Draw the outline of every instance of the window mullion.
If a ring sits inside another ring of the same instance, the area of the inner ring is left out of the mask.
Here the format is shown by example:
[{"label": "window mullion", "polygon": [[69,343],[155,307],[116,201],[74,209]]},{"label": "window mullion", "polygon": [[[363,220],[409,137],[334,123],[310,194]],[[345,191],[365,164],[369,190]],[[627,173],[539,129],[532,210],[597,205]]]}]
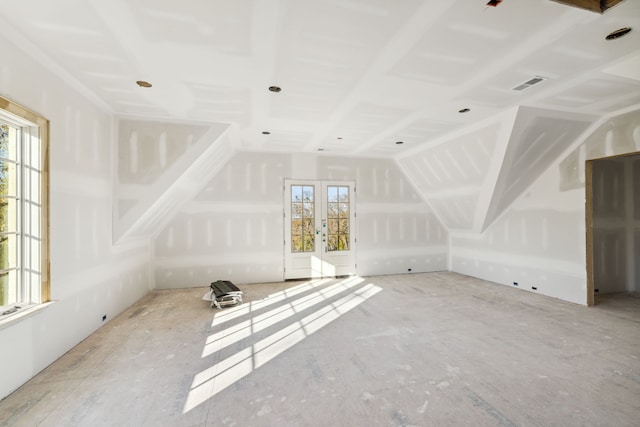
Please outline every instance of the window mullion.
[{"label": "window mullion", "polygon": [[2,128],[0,157],[2,190],[0,195],[3,199],[2,218],[0,254],[0,306],[9,307],[47,301],[50,297],[48,261],[49,257],[48,204],[48,159],[46,148],[48,144],[49,123],[45,118],[0,96],[0,124]]}]

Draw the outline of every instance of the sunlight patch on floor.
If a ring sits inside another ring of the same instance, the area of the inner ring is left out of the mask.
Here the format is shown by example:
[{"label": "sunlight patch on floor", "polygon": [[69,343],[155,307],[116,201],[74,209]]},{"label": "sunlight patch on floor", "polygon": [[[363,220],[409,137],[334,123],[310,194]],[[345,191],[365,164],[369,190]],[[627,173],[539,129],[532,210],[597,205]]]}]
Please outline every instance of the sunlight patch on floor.
[{"label": "sunlight patch on floor", "polygon": [[282,301],[296,295],[321,286],[329,282],[332,279],[320,279],[302,283],[294,287],[277,292],[261,300],[251,302],[232,308],[227,309],[215,315],[211,325],[212,327],[217,326],[242,316]]},{"label": "sunlight patch on floor", "polygon": [[[195,375],[182,412],[187,413],[239,380],[265,364],[304,339],[380,292],[383,289],[371,283],[362,287],[329,304],[320,306],[317,310],[299,320],[288,325],[250,346],[243,349]],[[331,297],[350,289],[364,281],[361,277],[351,277],[283,306],[284,310],[277,308],[272,310],[273,314],[265,317],[269,312],[264,314],[259,322],[268,321],[260,329],[286,319],[305,309],[315,306]],[[215,334],[209,337],[204,347],[214,344],[215,340],[222,342],[227,337],[234,342],[251,335],[252,318],[248,325],[242,322],[243,328],[212,339]],[[306,290],[316,282],[309,282],[297,288]],[[276,293],[274,298],[282,302],[283,293]],[[240,306],[229,314],[237,318]],[[242,314],[249,314],[251,307]],[[210,354],[220,350],[215,348]]]},{"label": "sunlight patch on floor", "polygon": [[288,303],[256,316],[211,335],[207,339],[206,344],[203,350],[202,357],[206,357],[224,348],[265,329],[302,311],[322,302],[363,282],[364,278],[354,277],[339,282],[328,287],[313,293],[296,299]]}]

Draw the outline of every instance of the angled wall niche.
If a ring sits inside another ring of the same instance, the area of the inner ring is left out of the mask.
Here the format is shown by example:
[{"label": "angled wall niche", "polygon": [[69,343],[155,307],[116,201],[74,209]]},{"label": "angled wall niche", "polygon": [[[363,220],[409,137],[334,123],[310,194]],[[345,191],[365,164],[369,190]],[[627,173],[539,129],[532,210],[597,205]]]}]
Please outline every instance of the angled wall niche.
[{"label": "angled wall niche", "polygon": [[511,134],[500,172],[482,228],[483,231],[514,202],[516,198],[544,172],[558,156],[571,146],[589,127],[597,118],[593,116],[566,113],[555,111],[521,107],[518,112]]},{"label": "angled wall niche", "polygon": [[207,181],[225,165],[233,153],[232,144],[227,132],[229,124],[216,124],[208,126],[187,124],[172,124],[141,121],[122,120],[119,124],[118,141],[118,177],[114,190],[114,242],[133,237],[153,237],[161,230],[162,226],[172,219],[182,203],[193,198]]}]

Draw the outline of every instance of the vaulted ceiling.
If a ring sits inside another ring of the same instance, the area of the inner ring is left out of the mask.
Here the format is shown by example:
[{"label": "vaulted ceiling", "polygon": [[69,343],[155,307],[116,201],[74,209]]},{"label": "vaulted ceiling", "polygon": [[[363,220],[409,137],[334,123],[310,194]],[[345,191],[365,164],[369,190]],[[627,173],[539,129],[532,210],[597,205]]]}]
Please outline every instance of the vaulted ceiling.
[{"label": "vaulted ceiling", "polygon": [[[233,149],[296,152],[369,157],[393,157],[451,229],[484,229],[551,160],[600,117],[640,107],[640,0],[627,0],[600,14],[546,0],[504,0],[495,7],[486,6],[486,0],[108,0],[3,0],[0,12],[0,32],[29,51],[36,50],[49,59],[56,69],[109,111],[122,118],[201,124],[222,128]],[[622,27],[634,28],[627,36],[607,41],[606,35]],[[138,79],[153,83],[151,89],[136,86]],[[539,83],[513,90],[532,79]],[[268,91],[269,86],[280,86],[280,93]]]}]

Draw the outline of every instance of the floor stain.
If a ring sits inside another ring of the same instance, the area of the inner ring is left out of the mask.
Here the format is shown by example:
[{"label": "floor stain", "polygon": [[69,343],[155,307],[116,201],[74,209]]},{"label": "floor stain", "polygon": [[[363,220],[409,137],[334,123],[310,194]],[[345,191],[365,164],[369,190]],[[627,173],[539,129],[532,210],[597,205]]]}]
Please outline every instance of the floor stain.
[{"label": "floor stain", "polygon": [[142,313],[146,310],[146,306],[144,306],[137,309],[128,316],[128,318],[134,318],[141,314]]},{"label": "floor stain", "polygon": [[516,425],[506,417],[498,410],[492,405],[483,399],[478,395],[476,393],[470,392],[469,396],[473,402],[474,406],[481,408],[483,410],[497,421],[499,426],[506,427],[516,427]]},{"label": "floor stain", "polygon": [[11,413],[8,418],[4,420],[5,421],[0,420],[0,426],[10,426],[17,425],[20,419],[24,416],[29,413],[29,411],[47,397],[50,393],[48,390],[47,392],[40,394],[35,395],[32,399],[30,399],[19,406],[13,411]]}]

